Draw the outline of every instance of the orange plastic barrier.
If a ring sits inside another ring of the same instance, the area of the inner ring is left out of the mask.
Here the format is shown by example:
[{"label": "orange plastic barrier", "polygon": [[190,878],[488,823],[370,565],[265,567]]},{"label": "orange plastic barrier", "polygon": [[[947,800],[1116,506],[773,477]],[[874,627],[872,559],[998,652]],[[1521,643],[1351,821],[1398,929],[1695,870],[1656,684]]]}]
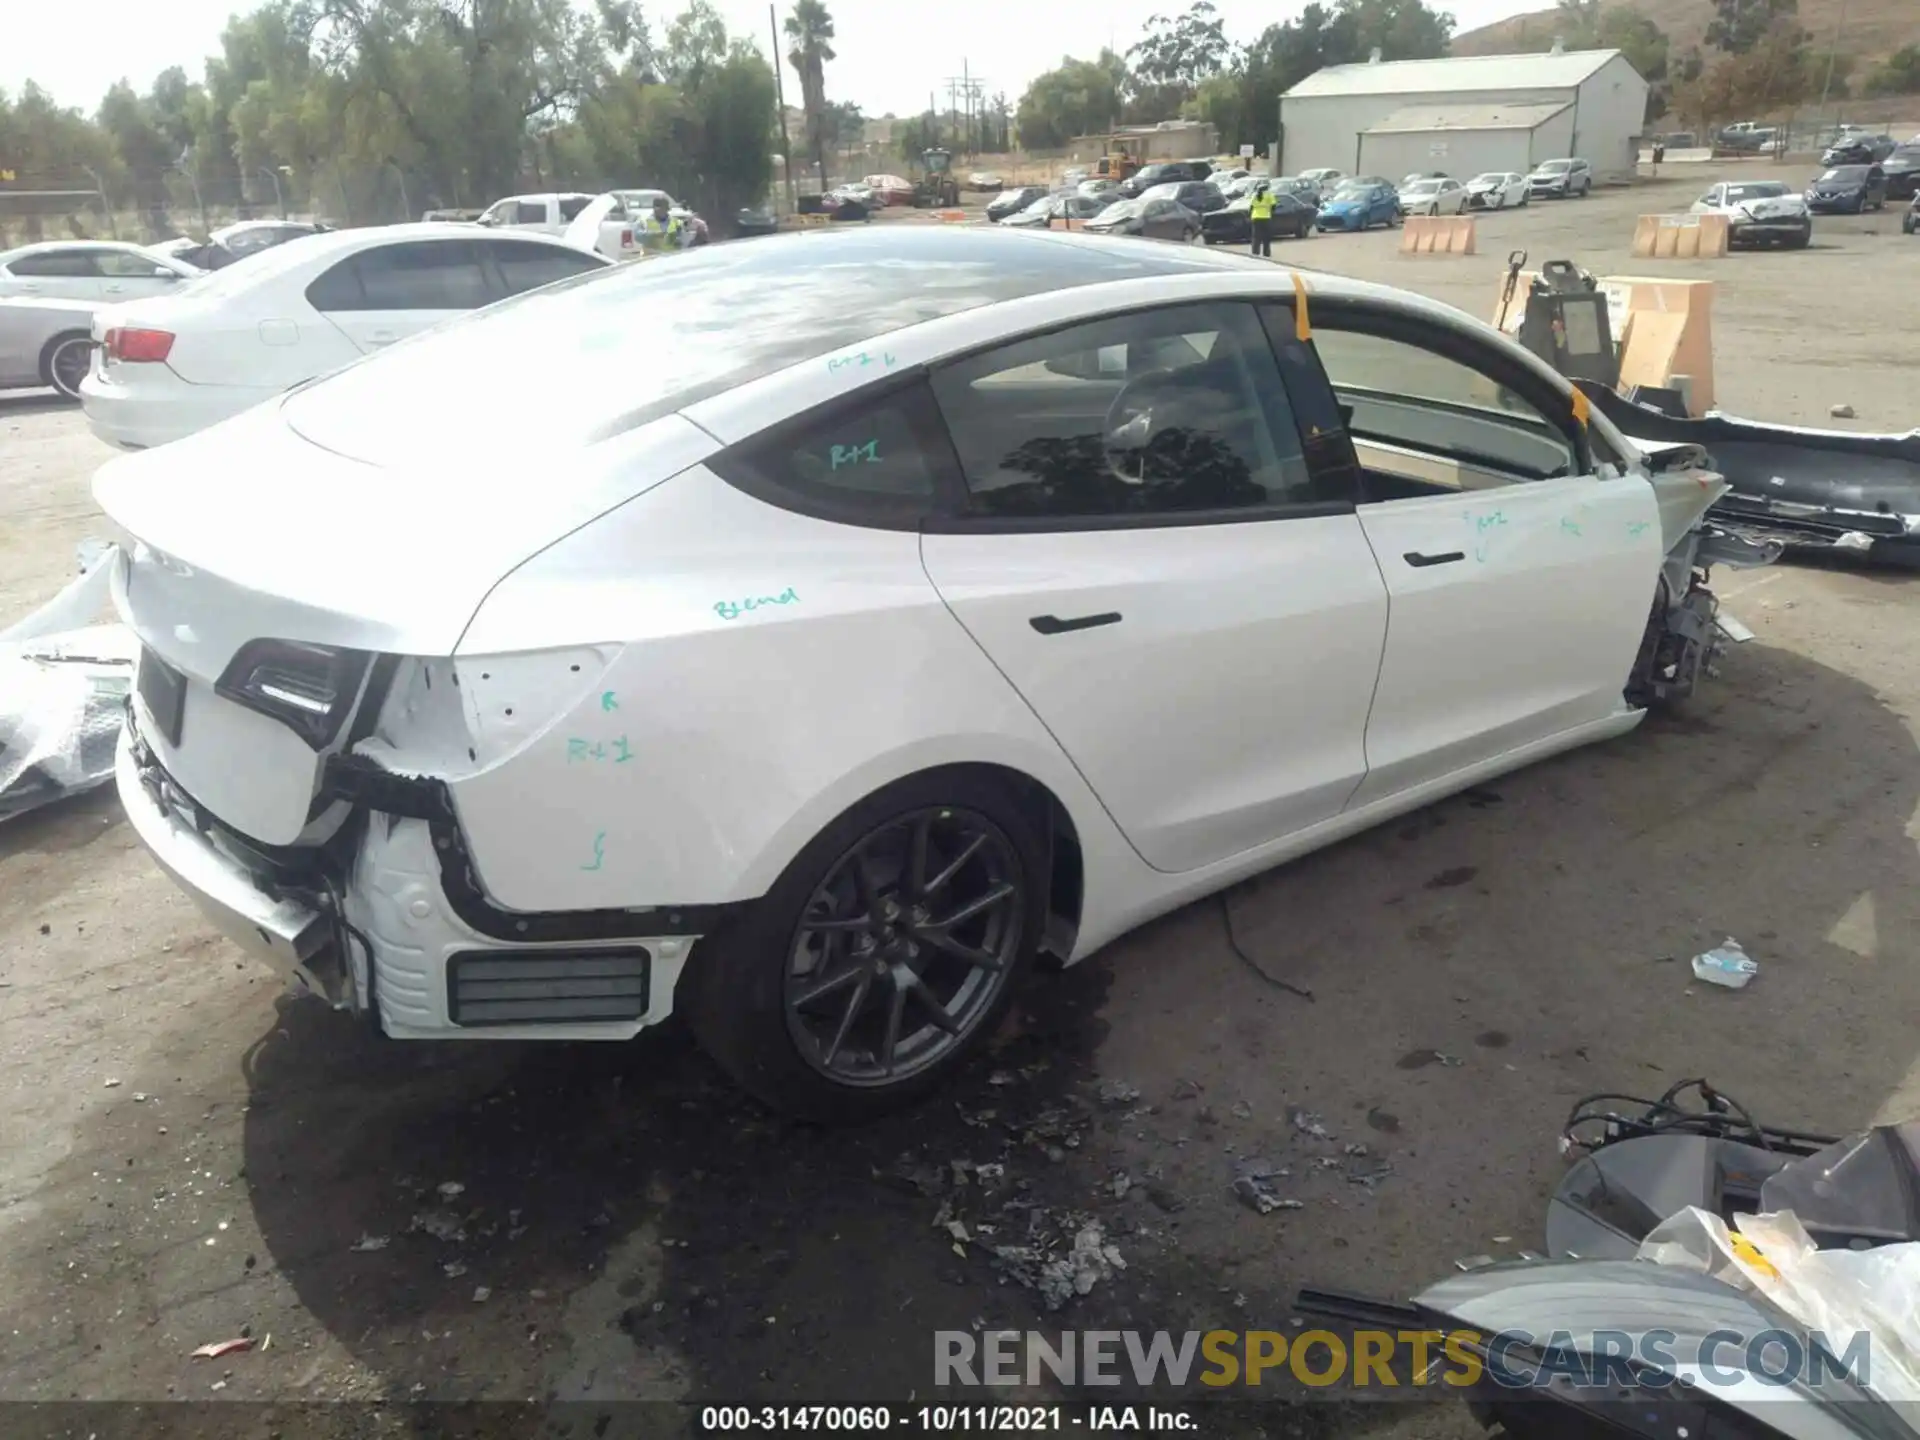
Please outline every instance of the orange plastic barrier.
[{"label": "orange plastic barrier", "polygon": [[1443,254],[1467,256],[1476,254],[1476,221],[1473,217],[1410,216],[1403,219],[1399,249],[1401,254]]},{"label": "orange plastic barrier", "polygon": [[1644,215],[1637,218],[1631,253],[1637,258],[1713,259],[1726,257],[1729,250],[1730,233],[1728,218],[1723,215]]}]

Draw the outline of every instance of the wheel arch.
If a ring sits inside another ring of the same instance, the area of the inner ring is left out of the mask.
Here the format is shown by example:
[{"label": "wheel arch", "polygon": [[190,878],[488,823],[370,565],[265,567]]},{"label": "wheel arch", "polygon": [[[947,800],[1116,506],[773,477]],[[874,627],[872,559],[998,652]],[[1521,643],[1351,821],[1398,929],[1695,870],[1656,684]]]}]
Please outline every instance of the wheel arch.
[{"label": "wheel arch", "polygon": [[949,759],[909,753],[891,758],[895,763],[866,767],[795,817],[752,864],[756,893],[765,893],[810,842],[848,812],[899,784],[932,776],[994,780],[1011,790],[1039,830],[1047,851],[1048,920],[1042,950],[1062,962],[1072,955],[1085,908],[1087,880],[1083,826],[1061,791],[1068,786],[1041,777],[1046,767],[1027,763],[1027,757],[1003,756],[991,759]]},{"label": "wheel arch", "polygon": [[76,340],[82,340],[92,344],[91,329],[84,327],[62,330],[49,338],[40,351],[37,368],[42,381],[49,386],[53,386],[52,362],[57,351],[66,344]]}]

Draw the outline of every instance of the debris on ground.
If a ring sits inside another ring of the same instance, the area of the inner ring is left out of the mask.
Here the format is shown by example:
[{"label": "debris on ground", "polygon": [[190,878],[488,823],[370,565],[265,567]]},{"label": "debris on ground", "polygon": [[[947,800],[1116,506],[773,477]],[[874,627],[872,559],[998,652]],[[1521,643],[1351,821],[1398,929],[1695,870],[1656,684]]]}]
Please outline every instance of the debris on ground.
[{"label": "debris on ground", "polygon": [[1075,1217],[1054,1217],[1073,1226],[1071,1244],[1062,1252],[1058,1245],[1063,1236],[1043,1236],[1029,1244],[996,1246],[992,1252],[1007,1279],[1038,1292],[1049,1311],[1057,1311],[1074,1298],[1089,1294],[1097,1284],[1127,1267],[1117,1247],[1108,1243],[1101,1223],[1093,1220],[1075,1224]]},{"label": "debris on ground", "polygon": [[891,1169],[884,1171],[874,1170],[874,1178],[894,1189],[931,1198],[938,1198],[948,1190],[950,1170],[926,1162],[911,1152],[902,1154]]},{"label": "debris on ground", "polygon": [[385,1250],[390,1244],[392,1239],[388,1236],[365,1233],[349,1249],[355,1253],[367,1253]]},{"label": "debris on ground", "polygon": [[1242,1176],[1259,1181],[1288,1177],[1291,1173],[1288,1167],[1263,1157],[1247,1157],[1236,1164],[1235,1169],[1236,1176]]},{"label": "debris on ground", "polygon": [[1830,406],[1829,412],[1830,417],[1840,419],[1850,419],[1857,418],[1855,410],[1850,404],[1841,403]]},{"label": "debris on ground", "polygon": [[455,1181],[447,1181],[437,1185],[437,1192],[442,1199],[449,1200],[455,1199],[464,1193],[466,1187],[463,1183]]},{"label": "debris on ground", "polygon": [[1022,1142],[1045,1149],[1051,1147],[1077,1150],[1081,1143],[1085,1120],[1082,1115],[1063,1106],[1051,1106],[1043,1109],[1025,1122],[1013,1127]]},{"label": "debris on ground", "polygon": [[123,1082],[117,1078],[108,1078],[104,1083],[104,1088],[118,1088]]},{"label": "debris on ground", "polygon": [[225,1341],[209,1343],[199,1347],[192,1352],[192,1358],[201,1359],[219,1358],[229,1354],[251,1350],[254,1342],[248,1337],[237,1337]]},{"label": "debris on ground", "polygon": [[1098,1097],[1101,1104],[1109,1108],[1118,1108],[1128,1106],[1139,1100],[1142,1092],[1138,1086],[1123,1080],[1106,1080],[1101,1082],[1098,1088]]},{"label": "debris on ground", "polygon": [[467,1273],[467,1267],[463,1261],[447,1261],[442,1267],[444,1274],[451,1279],[459,1278]]},{"label": "debris on ground", "polygon": [[1297,1107],[1289,1110],[1288,1115],[1289,1121],[1295,1130],[1318,1139],[1333,1140],[1334,1136],[1326,1127],[1321,1116]]},{"label": "debris on ground", "polygon": [[1392,1165],[1384,1160],[1376,1160],[1370,1164],[1363,1162],[1349,1163],[1346,1172],[1347,1182],[1370,1188],[1386,1178],[1392,1173]]},{"label": "debris on ground", "polygon": [[1187,1078],[1178,1078],[1174,1083],[1171,1093],[1171,1098],[1176,1101],[1183,1101],[1197,1098],[1202,1092],[1204,1087],[1198,1082]]},{"label": "debris on ground", "polygon": [[1235,1118],[1243,1120],[1252,1118],[1253,1112],[1252,1105],[1244,1100],[1236,1100],[1230,1108],[1230,1112]]},{"label": "debris on ground", "polygon": [[90,789],[110,779],[139,643],[125,626],[91,624],[107,605],[115,549],[92,544],[81,546],[81,575],[50,601],[11,627],[0,628],[0,819],[17,815],[67,795]]},{"label": "debris on ground", "polygon": [[1728,937],[1721,945],[1694,957],[1691,966],[1694,976],[1709,984],[1737,990],[1745,987],[1758,972],[1758,964],[1748,956],[1738,941]]},{"label": "debris on ground", "polygon": [[472,1298],[475,1303],[484,1303],[490,1298],[491,1292],[490,1287],[482,1285],[475,1288],[473,1292]]},{"label": "debris on ground", "polygon": [[458,1243],[467,1239],[464,1226],[459,1217],[448,1211],[435,1209],[416,1213],[410,1222],[409,1231],[422,1233],[445,1243]]},{"label": "debris on ground", "polygon": [[1115,1199],[1123,1199],[1133,1187],[1134,1183],[1128,1172],[1121,1170],[1114,1172],[1107,1187]]},{"label": "debris on ground", "polygon": [[1353,1157],[1363,1157],[1369,1154],[1369,1149],[1366,1144],[1359,1142],[1350,1142],[1344,1146],[1344,1154]]},{"label": "debris on ground", "polygon": [[1245,1205],[1263,1215],[1279,1210],[1295,1210],[1304,1208],[1303,1202],[1297,1199],[1277,1195],[1266,1180],[1244,1174],[1237,1177],[1233,1183],[1234,1193]]}]

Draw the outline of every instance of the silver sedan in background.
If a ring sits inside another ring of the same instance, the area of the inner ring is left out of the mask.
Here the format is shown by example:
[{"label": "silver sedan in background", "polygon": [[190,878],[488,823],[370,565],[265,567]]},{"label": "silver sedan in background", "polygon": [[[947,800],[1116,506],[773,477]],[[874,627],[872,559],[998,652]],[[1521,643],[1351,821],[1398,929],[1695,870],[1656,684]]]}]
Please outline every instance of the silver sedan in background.
[{"label": "silver sedan in background", "polygon": [[78,386],[91,364],[93,345],[91,334],[97,303],[76,299],[0,298],[0,390],[50,386],[67,399],[79,399]]}]

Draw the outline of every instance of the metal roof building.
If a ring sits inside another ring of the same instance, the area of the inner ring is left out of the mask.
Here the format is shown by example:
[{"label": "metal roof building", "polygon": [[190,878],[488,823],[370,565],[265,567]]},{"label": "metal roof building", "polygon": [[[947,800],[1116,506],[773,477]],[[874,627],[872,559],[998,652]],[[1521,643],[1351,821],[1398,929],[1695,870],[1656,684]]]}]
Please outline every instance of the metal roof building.
[{"label": "metal roof building", "polygon": [[1544,160],[1575,156],[1589,160],[1600,177],[1633,173],[1649,87],[1618,50],[1556,51],[1547,54],[1461,57],[1397,62],[1372,61],[1324,68],[1289,89],[1280,101],[1279,171],[1290,174],[1321,166],[1396,180],[1413,172],[1438,171],[1464,179],[1485,171],[1527,171]]}]

